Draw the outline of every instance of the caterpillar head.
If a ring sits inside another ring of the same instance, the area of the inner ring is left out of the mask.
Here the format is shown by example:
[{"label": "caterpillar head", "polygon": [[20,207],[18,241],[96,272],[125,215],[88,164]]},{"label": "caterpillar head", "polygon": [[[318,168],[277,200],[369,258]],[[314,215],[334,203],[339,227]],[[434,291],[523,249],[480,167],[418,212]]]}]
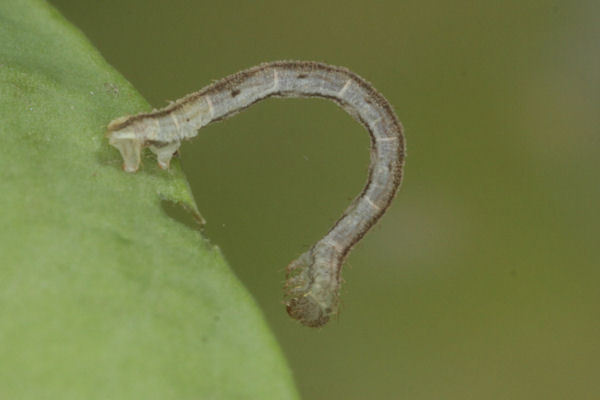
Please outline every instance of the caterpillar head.
[{"label": "caterpillar head", "polygon": [[329,320],[331,315],[336,314],[337,310],[340,283],[337,272],[340,268],[330,262],[318,261],[310,250],[288,265],[286,272],[287,278],[285,285],[285,301],[286,309],[289,315],[303,324],[310,327],[319,327],[325,325]]}]

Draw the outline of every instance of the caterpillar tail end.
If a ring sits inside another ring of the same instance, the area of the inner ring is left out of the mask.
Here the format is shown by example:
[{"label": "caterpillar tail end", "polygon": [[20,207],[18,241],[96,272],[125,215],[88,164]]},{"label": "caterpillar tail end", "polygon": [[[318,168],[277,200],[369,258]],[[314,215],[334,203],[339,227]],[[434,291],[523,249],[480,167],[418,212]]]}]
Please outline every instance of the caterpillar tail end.
[{"label": "caterpillar tail end", "polygon": [[136,172],[139,168],[141,160],[141,154],[144,143],[143,139],[138,138],[133,130],[129,129],[121,129],[121,125],[129,118],[126,117],[122,117],[114,120],[108,125],[106,136],[108,138],[109,144],[118,149],[123,159],[123,170],[127,172]]},{"label": "caterpillar tail end", "polygon": [[136,172],[139,168],[140,163],[141,159],[142,144],[140,140],[134,139],[121,139],[109,137],[109,143],[113,146],[118,149],[122,157],[123,161],[123,170],[131,173]]}]

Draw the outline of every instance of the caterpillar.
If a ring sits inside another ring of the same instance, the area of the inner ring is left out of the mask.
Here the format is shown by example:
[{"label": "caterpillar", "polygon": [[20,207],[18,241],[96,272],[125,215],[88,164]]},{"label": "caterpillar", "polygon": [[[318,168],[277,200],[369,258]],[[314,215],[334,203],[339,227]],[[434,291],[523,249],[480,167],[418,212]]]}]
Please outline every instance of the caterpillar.
[{"label": "caterpillar", "polygon": [[142,149],[148,147],[155,154],[160,168],[168,168],[171,159],[183,140],[196,136],[199,129],[207,124],[227,118],[268,97],[313,97],[329,99],[340,106],[365,127],[370,136],[371,160],[366,185],[324,237],[287,266],[284,300],[288,314],[306,326],[317,327],[324,325],[338,309],[342,264],[352,248],[380,218],[388,208],[402,181],[405,152],[405,141],[402,126],[389,102],[365,80],[346,68],[310,61],[276,61],[262,64],[226,77],[159,110],[118,118],[109,123],[106,135],[110,144],[118,149],[123,159],[123,170],[134,173],[140,166]]}]

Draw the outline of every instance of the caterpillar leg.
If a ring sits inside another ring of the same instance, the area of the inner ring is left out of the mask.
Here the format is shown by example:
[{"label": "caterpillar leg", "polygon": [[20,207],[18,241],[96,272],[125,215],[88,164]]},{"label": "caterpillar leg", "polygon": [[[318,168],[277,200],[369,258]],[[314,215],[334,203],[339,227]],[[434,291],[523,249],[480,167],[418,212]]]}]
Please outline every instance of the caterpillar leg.
[{"label": "caterpillar leg", "polygon": [[153,143],[150,147],[151,151],[156,154],[159,167],[163,169],[168,169],[172,158],[175,153],[176,153],[180,146],[180,142],[178,141],[168,143]]},{"label": "caterpillar leg", "polygon": [[109,138],[109,143],[118,149],[121,154],[123,161],[123,170],[127,172],[135,172],[138,170],[141,160],[141,153],[143,145],[141,140],[135,139],[127,139]]}]

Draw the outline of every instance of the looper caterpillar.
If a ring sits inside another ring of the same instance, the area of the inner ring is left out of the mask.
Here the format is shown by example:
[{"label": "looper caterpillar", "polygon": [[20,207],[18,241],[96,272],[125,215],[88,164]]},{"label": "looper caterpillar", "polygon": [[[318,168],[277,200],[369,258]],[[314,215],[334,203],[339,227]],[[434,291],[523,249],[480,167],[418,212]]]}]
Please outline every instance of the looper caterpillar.
[{"label": "looper caterpillar", "polygon": [[401,183],[405,152],[402,127],[389,102],[366,81],[347,69],[320,63],[303,61],[278,61],[263,64],[231,75],[181,99],[160,110],[115,119],[108,126],[107,136],[110,144],[119,150],[123,158],[125,171],[134,172],[139,168],[142,148],[149,147],[157,156],[158,164],[163,168],[168,168],[171,159],[183,140],[196,136],[198,129],[212,122],[227,118],[268,97],[317,97],[329,99],[339,105],[367,129],[371,139],[371,159],[367,184],[326,235],[286,268],[285,302],[289,315],[307,326],[316,327],[324,325],[337,310],[343,262],[351,249],[379,219],[389,206]]}]

